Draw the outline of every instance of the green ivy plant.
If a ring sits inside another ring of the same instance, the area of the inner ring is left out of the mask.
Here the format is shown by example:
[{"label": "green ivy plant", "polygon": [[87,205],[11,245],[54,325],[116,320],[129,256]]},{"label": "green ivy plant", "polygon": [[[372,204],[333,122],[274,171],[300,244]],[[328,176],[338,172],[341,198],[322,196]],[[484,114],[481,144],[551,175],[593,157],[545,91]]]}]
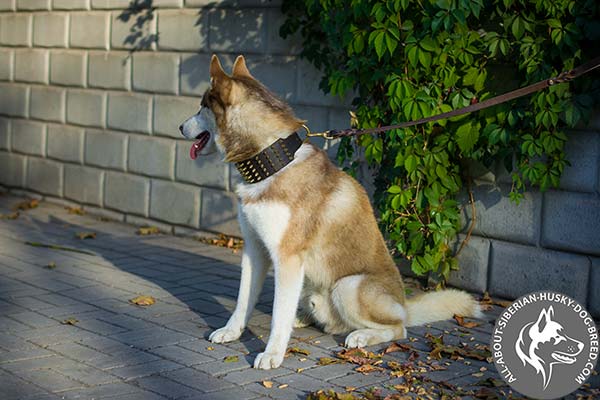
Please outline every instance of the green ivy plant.
[{"label": "green ivy plant", "polygon": [[[356,127],[369,128],[417,119],[459,108],[556,75],[590,59],[600,40],[599,4],[593,0],[396,0],[375,1],[355,0],[284,0],[282,7],[286,20],[280,31],[283,37],[299,32],[303,40],[303,56],[325,73],[320,86],[325,92],[342,97],[352,93]],[[409,259],[416,274],[435,273],[445,279],[458,264],[450,246],[460,228],[458,193],[468,180],[466,163],[475,161],[491,168],[500,161],[512,175],[511,199],[518,203],[529,184],[544,190],[557,185],[565,166],[569,165],[564,152],[568,129],[587,119],[599,95],[599,79],[588,76],[566,84],[557,85],[523,99],[468,115],[406,129],[342,140],[337,158],[352,174],[357,165],[357,157],[364,155],[370,164],[377,167],[375,200],[380,211],[381,224],[397,254]]]}]

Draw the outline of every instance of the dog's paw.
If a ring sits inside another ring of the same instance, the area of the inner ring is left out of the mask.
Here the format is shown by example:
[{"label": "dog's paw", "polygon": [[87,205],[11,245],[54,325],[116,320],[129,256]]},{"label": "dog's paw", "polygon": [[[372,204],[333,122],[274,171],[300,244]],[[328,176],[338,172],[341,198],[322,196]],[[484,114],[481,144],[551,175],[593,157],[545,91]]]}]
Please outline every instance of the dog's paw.
[{"label": "dog's paw", "polygon": [[367,332],[363,330],[357,330],[352,332],[346,337],[345,342],[345,347],[350,348],[362,348],[368,346],[372,335]]},{"label": "dog's paw", "polygon": [[227,327],[222,328],[218,329],[211,333],[209,337],[209,341],[213,343],[225,343],[230,342],[236,340],[240,337],[242,332],[239,330],[234,330]]},{"label": "dog's paw", "polygon": [[268,370],[274,368],[278,368],[282,364],[284,357],[284,353],[272,353],[265,352],[258,354],[254,362],[254,368],[259,369]]}]

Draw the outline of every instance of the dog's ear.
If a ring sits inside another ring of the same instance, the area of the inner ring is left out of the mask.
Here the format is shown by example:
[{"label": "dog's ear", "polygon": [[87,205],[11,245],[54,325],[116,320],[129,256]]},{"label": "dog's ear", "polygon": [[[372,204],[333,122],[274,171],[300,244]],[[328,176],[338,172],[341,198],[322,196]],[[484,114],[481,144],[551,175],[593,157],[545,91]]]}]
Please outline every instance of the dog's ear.
[{"label": "dog's ear", "polygon": [[252,76],[247,68],[244,56],[240,55],[236,59],[233,66],[232,75],[235,77],[248,77],[252,78]]},{"label": "dog's ear", "polygon": [[217,56],[213,54],[211,60],[209,72],[210,74],[211,81],[221,81],[225,80],[230,77],[225,73],[225,72],[222,67],[218,57]]},{"label": "dog's ear", "polygon": [[537,321],[536,320],[535,326],[537,326],[538,331],[541,332],[543,331],[547,324],[547,323],[551,321],[551,318],[554,313],[553,308],[551,305],[548,309],[542,309]]}]

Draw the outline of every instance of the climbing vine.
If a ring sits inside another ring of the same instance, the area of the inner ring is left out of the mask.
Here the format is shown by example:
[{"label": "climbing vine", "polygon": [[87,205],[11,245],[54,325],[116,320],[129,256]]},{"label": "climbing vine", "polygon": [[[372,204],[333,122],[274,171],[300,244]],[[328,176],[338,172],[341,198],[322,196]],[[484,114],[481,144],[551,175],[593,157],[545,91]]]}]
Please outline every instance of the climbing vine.
[{"label": "climbing vine", "polygon": [[[303,40],[303,56],[325,73],[320,85],[325,92],[342,97],[353,95],[354,123],[362,129],[413,120],[459,108],[558,74],[591,59],[600,41],[599,5],[593,0],[394,0],[376,1],[354,0],[284,0],[282,8],[287,18],[280,31],[283,37],[299,32]],[[376,167],[375,200],[380,212],[382,227],[393,244],[395,253],[410,260],[412,269],[417,275],[435,271],[444,279],[458,265],[450,246],[460,228],[458,194],[467,181],[467,163],[475,161],[491,168],[500,163],[510,172],[512,179],[511,199],[518,203],[528,186],[536,186],[543,190],[557,186],[565,166],[569,165],[564,152],[568,129],[586,121],[599,97],[599,76],[587,76],[571,83],[558,85],[523,99],[465,116],[377,135],[366,135],[353,139],[343,139],[339,147],[338,160],[352,174],[356,169],[359,156],[364,156],[371,166]]]}]

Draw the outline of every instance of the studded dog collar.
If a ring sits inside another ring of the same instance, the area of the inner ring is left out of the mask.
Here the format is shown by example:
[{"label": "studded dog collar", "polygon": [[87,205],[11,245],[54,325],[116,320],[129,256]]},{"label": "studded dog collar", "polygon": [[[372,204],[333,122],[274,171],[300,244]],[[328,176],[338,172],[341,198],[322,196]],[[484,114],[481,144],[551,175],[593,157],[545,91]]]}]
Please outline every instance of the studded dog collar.
[{"label": "studded dog collar", "polygon": [[256,155],[248,159],[235,163],[238,170],[247,183],[257,183],[273,175],[294,160],[294,154],[303,143],[298,134],[295,133],[284,139],[279,139]]}]

